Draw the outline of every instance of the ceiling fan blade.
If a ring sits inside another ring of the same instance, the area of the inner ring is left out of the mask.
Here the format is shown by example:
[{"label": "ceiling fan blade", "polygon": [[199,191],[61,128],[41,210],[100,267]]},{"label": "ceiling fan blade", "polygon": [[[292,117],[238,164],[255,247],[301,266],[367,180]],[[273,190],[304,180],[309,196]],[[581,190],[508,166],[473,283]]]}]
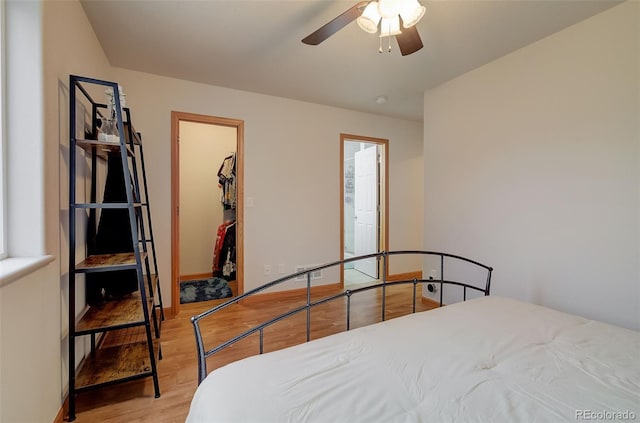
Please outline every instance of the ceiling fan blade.
[{"label": "ceiling fan blade", "polygon": [[423,47],[423,44],[417,30],[415,25],[409,28],[402,28],[402,33],[395,36],[398,43],[402,56],[409,55],[419,50]]},{"label": "ceiling fan blade", "polygon": [[368,0],[366,1],[361,1],[314,32],[303,39],[302,42],[309,45],[317,45],[324,41],[338,31],[361,16],[363,9],[369,2]]}]

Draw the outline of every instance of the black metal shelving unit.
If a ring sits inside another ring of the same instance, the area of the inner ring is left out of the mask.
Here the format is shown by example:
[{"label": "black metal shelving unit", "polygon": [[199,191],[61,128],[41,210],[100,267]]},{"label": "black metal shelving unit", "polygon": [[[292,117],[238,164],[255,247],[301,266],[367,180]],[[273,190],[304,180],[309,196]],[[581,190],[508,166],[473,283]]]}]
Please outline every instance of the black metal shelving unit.
[{"label": "black metal shelving unit", "polygon": [[[70,75],[69,92],[70,103],[69,200],[69,421],[75,420],[77,393],[140,378],[152,377],[156,398],[160,396],[157,367],[157,361],[161,359],[160,336],[161,322],[164,317],[156,252],[153,234],[141,135],[133,128],[130,109],[121,107],[119,87],[117,83],[74,75]],[[87,255],[79,262],[76,257],[76,234],[78,218],[84,213],[93,213],[106,208],[127,210],[133,242],[131,252],[112,254]],[[86,307],[77,319],[76,315],[76,293],[78,275],[94,272],[110,272],[129,269],[136,271],[138,290],[121,298]],[[97,202],[95,197],[98,174],[98,161],[109,153],[119,153],[125,178],[126,202],[112,203]],[[76,202],[76,182],[79,158],[87,163],[90,157],[91,186],[91,200],[87,203]],[[106,115],[117,122],[117,138],[98,140],[98,120]],[[90,336],[91,350],[76,369],[76,338]],[[112,90],[114,107],[94,101],[89,91],[97,89]],[[91,127],[89,131],[84,131],[84,116],[77,116],[79,103],[88,111]],[[78,135],[78,123],[82,123],[82,136]]]}]

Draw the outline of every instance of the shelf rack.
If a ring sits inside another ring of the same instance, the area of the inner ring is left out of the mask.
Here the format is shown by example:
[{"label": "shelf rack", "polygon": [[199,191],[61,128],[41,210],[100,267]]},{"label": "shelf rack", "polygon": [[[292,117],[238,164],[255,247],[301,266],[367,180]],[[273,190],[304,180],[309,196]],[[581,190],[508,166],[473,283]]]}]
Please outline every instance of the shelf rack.
[{"label": "shelf rack", "polygon": [[[130,109],[121,107],[119,87],[117,83],[74,75],[70,75],[69,86],[70,111],[69,192],[69,422],[76,419],[76,397],[78,393],[141,378],[152,377],[156,398],[160,396],[157,361],[161,359],[160,330],[164,316],[151,218],[141,136],[132,125]],[[131,252],[112,254],[88,255],[78,262],[76,256],[76,231],[78,215],[88,212],[95,220],[95,212],[102,209],[123,209],[128,211],[128,226],[133,238]],[[135,270],[138,291],[101,304],[89,305],[76,316],[76,292],[79,275],[97,272],[111,272],[121,270]],[[96,201],[97,169],[98,158],[106,159],[109,153],[119,153],[125,178],[126,202],[104,203]],[[91,202],[76,202],[76,185],[78,158],[85,159],[90,158],[91,178]],[[98,140],[98,121],[102,116],[102,110],[112,114],[117,124],[118,142]],[[112,90],[114,102],[113,107],[95,101],[90,94],[88,87]],[[90,336],[91,350],[76,368],[76,338]],[[84,117],[77,114],[78,104],[88,106],[91,125],[90,130],[84,130]],[[126,337],[118,336],[123,330],[134,331],[133,335]],[[78,123],[84,133],[78,136]],[[138,173],[142,174],[142,191]]]}]

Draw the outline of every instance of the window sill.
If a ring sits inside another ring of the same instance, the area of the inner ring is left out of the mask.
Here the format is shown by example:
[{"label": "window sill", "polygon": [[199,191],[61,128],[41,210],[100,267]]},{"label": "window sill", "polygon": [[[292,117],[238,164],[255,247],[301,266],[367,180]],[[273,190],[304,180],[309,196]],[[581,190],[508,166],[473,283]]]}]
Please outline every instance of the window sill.
[{"label": "window sill", "polygon": [[50,255],[38,257],[24,257],[8,258],[0,260],[0,287],[7,285],[14,281],[35,271],[54,261],[54,257]]}]

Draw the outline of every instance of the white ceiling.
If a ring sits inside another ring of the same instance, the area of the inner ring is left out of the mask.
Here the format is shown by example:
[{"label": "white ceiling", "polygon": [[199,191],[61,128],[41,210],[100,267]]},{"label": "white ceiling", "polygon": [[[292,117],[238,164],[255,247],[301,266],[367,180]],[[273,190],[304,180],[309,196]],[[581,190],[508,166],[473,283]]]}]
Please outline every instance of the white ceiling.
[{"label": "white ceiling", "polygon": [[[108,58],[113,66],[220,86],[420,121],[423,117],[422,105],[424,91],[613,6],[620,2],[616,0],[459,0],[421,1],[427,8],[427,13],[417,26],[425,47],[416,53],[402,58],[394,39],[391,53],[378,53],[378,36],[365,33],[353,22],[318,46],[304,45],[300,40],[355,4],[358,0],[198,0],[82,0],[82,4]],[[389,100],[379,105],[374,100],[383,94]]]}]

